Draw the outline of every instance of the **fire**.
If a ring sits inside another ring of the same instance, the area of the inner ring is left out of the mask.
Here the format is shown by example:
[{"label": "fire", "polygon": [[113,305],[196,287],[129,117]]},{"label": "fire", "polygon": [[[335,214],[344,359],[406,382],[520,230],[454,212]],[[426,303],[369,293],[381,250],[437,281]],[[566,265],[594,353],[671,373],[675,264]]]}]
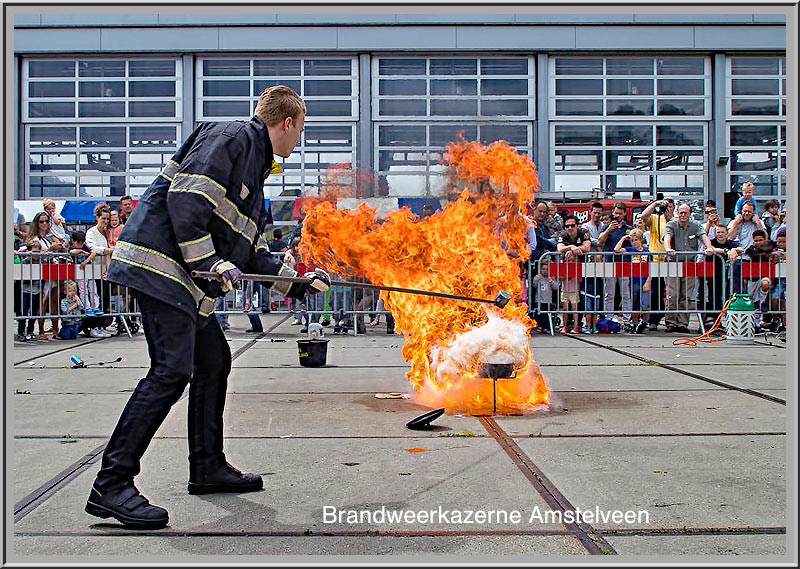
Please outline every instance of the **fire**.
[{"label": "fire", "polygon": [[486,304],[401,293],[380,293],[396,321],[395,329],[406,337],[402,353],[411,366],[407,374],[417,402],[433,407],[444,407],[450,412],[489,414],[493,407],[493,381],[478,376],[481,363],[515,363],[517,378],[497,381],[497,411],[503,413],[520,413],[549,402],[549,388],[530,352],[527,331],[533,324],[527,314],[527,306],[520,301],[523,286],[519,276],[519,262],[529,255],[525,239],[527,223],[523,215],[539,186],[534,162],[501,140],[487,146],[461,140],[449,144],[444,159],[450,169],[451,200],[447,207],[426,219],[419,219],[407,209],[395,210],[379,220],[375,210],[364,203],[352,210],[336,208],[337,199],[357,194],[364,177],[343,165],[329,171],[320,197],[304,200],[305,215],[300,255],[341,276],[363,275],[372,283],[492,299],[501,288],[513,297],[503,309]]}]

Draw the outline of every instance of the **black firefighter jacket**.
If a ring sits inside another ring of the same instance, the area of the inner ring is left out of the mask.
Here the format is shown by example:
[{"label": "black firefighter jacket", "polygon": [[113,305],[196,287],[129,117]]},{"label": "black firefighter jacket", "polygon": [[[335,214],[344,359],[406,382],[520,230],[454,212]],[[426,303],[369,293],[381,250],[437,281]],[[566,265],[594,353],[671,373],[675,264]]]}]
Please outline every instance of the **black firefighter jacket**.
[{"label": "black firefighter jacket", "polygon": [[[263,183],[275,165],[267,129],[260,119],[254,117],[249,121],[202,123],[189,137],[142,196],[121,233],[110,261],[108,280],[142,292],[180,309],[194,318],[207,317],[213,312],[216,298],[222,294],[220,282],[190,277],[191,270],[208,271],[219,260],[230,261],[243,271],[274,275],[297,276],[296,272],[269,253],[268,241],[271,237],[271,217],[264,204]],[[277,282],[273,287],[279,293],[295,296],[301,287]]]}]

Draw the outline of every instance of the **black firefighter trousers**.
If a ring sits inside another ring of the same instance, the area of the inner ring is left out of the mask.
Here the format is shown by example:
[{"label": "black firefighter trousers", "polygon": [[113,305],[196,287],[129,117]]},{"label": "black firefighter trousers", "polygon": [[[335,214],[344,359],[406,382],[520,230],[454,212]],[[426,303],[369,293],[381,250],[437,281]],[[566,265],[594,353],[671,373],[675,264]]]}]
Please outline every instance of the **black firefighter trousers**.
[{"label": "black firefighter trousers", "polygon": [[190,480],[199,473],[214,472],[226,463],[223,448],[223,414],[228,376],[231,369],[231,352],[216,318],[199,318],[197,322],[181,310],[143,293],[137,292],[136,297],[139,303],[151,366],[145,378],[140,381],[125,407],[106,447],[95,485],[98,491],[103,492],[131,485],[135,476],[140,472],[140,460],[170,409],[179,400],[188,382],[189,386],[188,419],[188,435]]}]

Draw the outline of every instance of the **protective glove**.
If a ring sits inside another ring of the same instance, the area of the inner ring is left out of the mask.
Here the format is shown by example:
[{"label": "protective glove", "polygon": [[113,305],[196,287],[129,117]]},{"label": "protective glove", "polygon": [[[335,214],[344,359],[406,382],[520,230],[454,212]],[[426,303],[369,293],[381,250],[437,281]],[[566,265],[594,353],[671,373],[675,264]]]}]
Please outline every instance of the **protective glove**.
[{"label": "protective glove", "polygon": [[243,273],[232,263],[224,260],[220,260],[211,267],[211,270],[219,274],[222,280],[221,290],[226,293],[238,287],[238,283]]},{"label": "protective glove", "polygon": [[321,269],[317,269],[314,271],[305,273],[303,277],[311,279],[311,281],[308,285],[308,293],[324,292],[330,288],[331,279],[327,272]]}]

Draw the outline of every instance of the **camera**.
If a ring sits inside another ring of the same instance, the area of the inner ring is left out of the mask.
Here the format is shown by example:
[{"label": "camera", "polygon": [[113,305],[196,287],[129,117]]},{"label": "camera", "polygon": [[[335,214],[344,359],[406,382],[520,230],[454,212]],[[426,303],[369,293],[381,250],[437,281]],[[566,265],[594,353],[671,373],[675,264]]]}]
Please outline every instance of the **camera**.
[{"label": "camera", "polygon": [[655,212],[660,215],[666,213],[667,211],[667,205],[665,201],[662,201],[658,203],[658,204],[655,208]]}]

